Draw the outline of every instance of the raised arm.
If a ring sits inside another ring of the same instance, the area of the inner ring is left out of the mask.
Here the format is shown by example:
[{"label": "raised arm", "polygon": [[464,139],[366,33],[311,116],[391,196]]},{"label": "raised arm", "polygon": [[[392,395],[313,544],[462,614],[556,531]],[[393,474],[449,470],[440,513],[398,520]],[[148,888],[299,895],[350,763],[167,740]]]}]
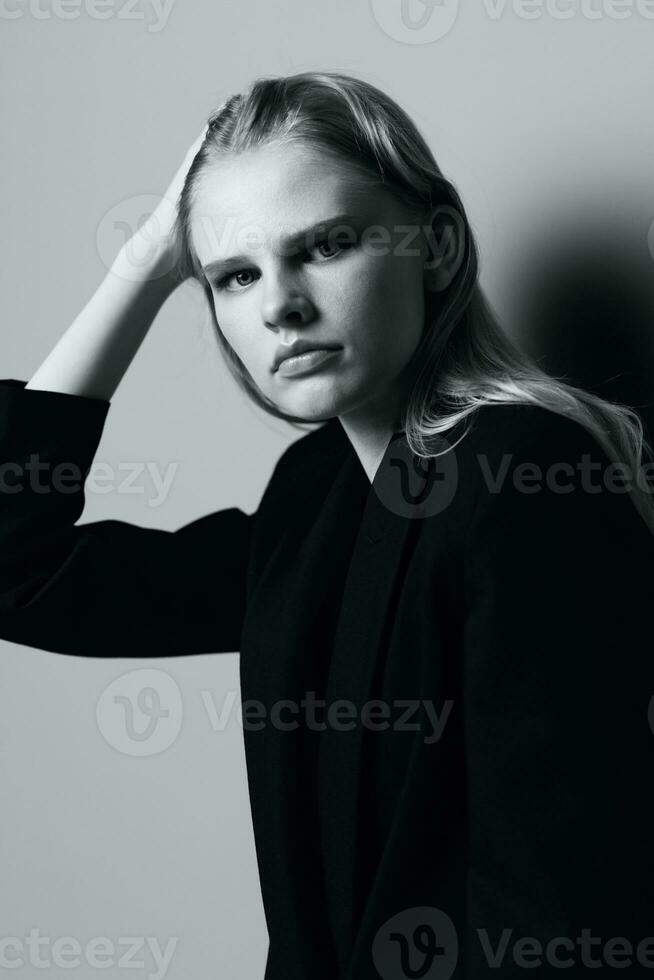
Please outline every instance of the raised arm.
[{"label": "raised arm", "polygon": [[238,650],[245,605],[246,576],[254,518],[235,507],[207,515],[173,532],[145,528],[112,519],[78,526],[84,506],[84,484],[99,442],[112,395],[165,298],[177,285],[172,273],[172,235],[177,199],[185,175],[202,138],[193,143],[151,220],[120,253],[105,280],[28,383],[14,379],[0,380],[0,638],[43,649],[82,656],[156,656]]},{"label": "raised arm", "polygon": [[245,604],[246,581],[251,536],[255,518],[234,507],[208,514],[173,532],[141,527],[114,519],[77,525],[84,506],[84,483],[100,439],[109,402],[82,396],[27,389],[21,380],[0,380],[0,554],[0,638],[50,651],[84,656],[149,657],[194,653],[238,651]]},{"label": "raised arm", "polygon": [[173,236],[178,199],[188,169],[203,139],[203,133],[190,147],[157,208],[147,221],[121,249],[100,286],[26,385],[28,389],[48,390],[106,400],[110,399],[137,351],[161,306],[179,283],[174,273],[175,242]]}]

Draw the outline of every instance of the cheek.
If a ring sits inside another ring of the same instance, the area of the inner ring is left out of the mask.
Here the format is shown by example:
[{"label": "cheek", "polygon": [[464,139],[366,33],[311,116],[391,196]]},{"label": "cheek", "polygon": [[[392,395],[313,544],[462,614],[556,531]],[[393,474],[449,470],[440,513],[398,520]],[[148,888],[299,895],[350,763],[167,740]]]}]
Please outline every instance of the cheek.
[{"label": "cheek", "polygon": [[402,326],[404,332],[412,333],[418,320],[421,326],[424,315],[424,286],[421,268],[417,268],[415,261],[395,258],[383,264],[383,268],[379,269],[370,285],[368,300],[369,307],[377,316],[381,315],[382,322],[394,333]]},{"label": "cheek", "polygon": [[260,336],[253,336],[246,327],[223,316],[224,325],[217,317],[220,331],[224,339],[243,365],[252,380],[265,395],[271,396],[271,382],[270,365],[273,355],[273,351],[267,349]]},{"label": "cheek", "polygon": [[363,278],[369,305],[373,308],[395,313],[403,311],[412,312],[422,303],[424,289],[421,263],[411,256],[397,256],[393,254],[377,258],[367,269]]},{"label": "cheek", "polygon": [[376,365],[384,365],[384,370],[394,372],[405,365],[413,354],[423,335],[425,324],[425,305],[420,278],[416,284],[415,277],[399,275],[396,268],[395,278],[391,281],[390,276],[381,284],[374,305],[373,315],[367,319],[368,327],[368,337],[367,346]]},{"label": "cheek", "polygon": [[248,339],[245,325],[247,318],[230,309],[227,304],[223,303],[214,295],[213,290],[209,289],[209,297],[213,312],[214,327],[219,331],[224,339],[248,368],[251,357],[248,353],[252,346]]},{"label": "cheek", "polygon": [[261,341],[261,337],[256,338],[245,328],[241,327],[237,324],[229,323],[223,330],[223,336],[253,377],[257,378],[261,373],[265,358],[264,350]]}]

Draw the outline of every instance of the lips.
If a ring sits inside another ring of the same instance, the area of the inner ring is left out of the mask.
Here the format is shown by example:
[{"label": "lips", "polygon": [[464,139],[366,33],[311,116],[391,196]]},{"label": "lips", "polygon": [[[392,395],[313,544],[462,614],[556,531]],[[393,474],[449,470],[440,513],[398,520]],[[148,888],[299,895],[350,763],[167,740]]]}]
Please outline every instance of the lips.
[{"label": "lips", "polygon": [[288,355],[280,361],[280,365],[281,364],[288,360],[313,352],[320,351],[334,350],[336,348],[322,347],[309,347],[305,349],[296,353]]},{"label": "lips", "polygon": [[324,348],[308,348],[300,353],[284,358],[280,363],[278,371],[280,375],[291,377],[298,375],[303,375],[314,372],[334,359],[343,348],[337,347]]},{"label": "lips", "polygon": [[277,371],[281,363],[285,360],[312,351],[318,351],[335,350],[340,349],[340,345],[328,344],[323,344],[306,340],[298,340],[289,346],[278,347],[275,353],[273,367],[273,371]]}]

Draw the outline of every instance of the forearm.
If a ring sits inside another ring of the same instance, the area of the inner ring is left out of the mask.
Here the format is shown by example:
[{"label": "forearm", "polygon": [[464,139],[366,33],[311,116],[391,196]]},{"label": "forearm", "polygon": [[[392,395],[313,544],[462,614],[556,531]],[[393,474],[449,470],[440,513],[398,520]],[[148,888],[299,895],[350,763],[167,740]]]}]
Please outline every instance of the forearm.
[{"label": "forearm", "polygon": [[141,256],[137,250],[140,244],[131,240],[119,253],[111,268],[97,290],[28,382],[25,388],[55,391],[110,400],[161,306],[177,285],[169,269],[170,263],[168,255],[159,256],[148,254],[147,243],[142,244]]}]

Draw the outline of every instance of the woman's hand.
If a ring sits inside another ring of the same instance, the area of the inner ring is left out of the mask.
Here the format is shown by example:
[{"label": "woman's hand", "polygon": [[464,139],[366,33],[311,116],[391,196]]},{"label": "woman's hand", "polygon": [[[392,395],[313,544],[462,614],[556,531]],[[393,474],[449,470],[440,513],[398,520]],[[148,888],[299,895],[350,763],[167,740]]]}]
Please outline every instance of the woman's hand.
[{"label": "woman's hand", "polygon": [[174,235],[178,199],[187,173],[204,137],[204,132],[191,145],[155,211],[119,251],[107,275],[91,298],[26,385],[27,389],[40,389],[106,400],[110,399],[165,300],[179,283],[176,271],[177,250]]},{"label": "woman's hand", "polygon": [[196,138],[187,150],[182,162],[164,193],[159,204],[152,213],[124,245],[116,261],[114,270],[124,277],[133,280],[148,280],[159,279],[171,273],[176,262],[179,243],[175,240],[175,228],[179,198],[189,169],[207,133],[206,126],[201,135]]}]

